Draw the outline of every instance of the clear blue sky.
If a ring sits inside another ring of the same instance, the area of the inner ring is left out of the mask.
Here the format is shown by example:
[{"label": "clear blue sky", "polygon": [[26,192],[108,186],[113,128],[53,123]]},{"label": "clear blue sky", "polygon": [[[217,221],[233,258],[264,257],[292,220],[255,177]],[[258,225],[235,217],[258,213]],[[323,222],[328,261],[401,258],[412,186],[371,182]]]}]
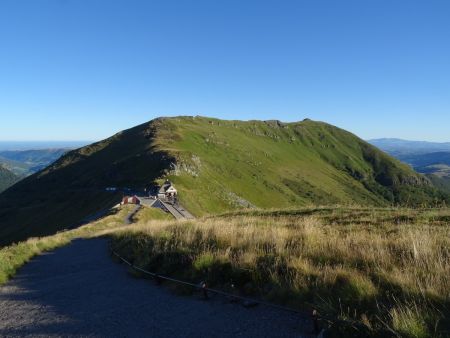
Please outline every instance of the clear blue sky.
[{"label": "clear blue sky", "polygon": [[0,0],[0,140],[96,140],[158,116],[179,115],[203,115],[229,119],[279,119],[285,121],[301,120],[307,117],[328,122],[349,130],[364,138],[387,137],[450,142],[450,1],[376,0],[219,1],[57,0]]}]

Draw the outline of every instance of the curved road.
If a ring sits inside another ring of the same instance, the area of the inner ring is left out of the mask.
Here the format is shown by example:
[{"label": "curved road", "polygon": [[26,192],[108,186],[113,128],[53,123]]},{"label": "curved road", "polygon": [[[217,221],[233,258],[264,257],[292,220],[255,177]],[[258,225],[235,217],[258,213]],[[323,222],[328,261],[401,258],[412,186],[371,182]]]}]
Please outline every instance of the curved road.
[{"label": "curved road", "polygon": [[177,296],[165,288],[156,286],[152,281],[132,278],[124,265],[114,263],[108,253],[106,239],[93,239],[89,240],[77,240],[67,246],[37,257],[22,268],[14,279],[0,289],[0,337],[45,337],[54,336],[77,337],[309,337],[300,333],[309,326],[294,315],[261,306],[248,309],[220,298],[205,301],[196,296]]}]

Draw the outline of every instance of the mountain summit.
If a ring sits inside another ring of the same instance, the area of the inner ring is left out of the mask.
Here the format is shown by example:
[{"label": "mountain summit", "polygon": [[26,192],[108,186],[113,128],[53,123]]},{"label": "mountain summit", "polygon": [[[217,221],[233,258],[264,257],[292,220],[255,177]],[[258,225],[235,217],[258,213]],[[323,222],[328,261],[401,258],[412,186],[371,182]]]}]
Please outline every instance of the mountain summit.
[{"label": "mountain summit", "polygon": [[291,123],[276,121],[227,121],[211,118],[187,117],[159,118],[119,133],[100,142],[69,152],[49,167],[23,180],[0,195],[0,237],[3,244],[35,235],[48,234],[75,224],[85,217],[119,202],[121,195],[105,191],[105,187],[118,187],[141,191],[166,178],[170,179],[178,189],[180,200],[187,209],[198,216],[241,208],[280,208],[316,204],[405,205],[432,204],[445,198],[428,179],[349,132],[322,122],[307,120]]}]

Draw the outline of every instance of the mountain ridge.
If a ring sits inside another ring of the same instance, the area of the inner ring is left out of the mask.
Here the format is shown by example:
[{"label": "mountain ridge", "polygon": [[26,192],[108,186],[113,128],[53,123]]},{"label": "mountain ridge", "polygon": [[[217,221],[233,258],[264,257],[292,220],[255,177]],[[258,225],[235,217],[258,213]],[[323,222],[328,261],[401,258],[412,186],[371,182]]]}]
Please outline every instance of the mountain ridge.
[{"label": "mountain ridge", "polygon": [[337,204],[388,205],[412,205],[435,204],[446,198],[426,177],[416,173],[409,167],[348,132],[328,124],[307,119],[300,122],[222,120],[205,117],[180,116],[168,118],[162,117],[118,133],[109,138],[69,152],[45,169],[23,180],[0,195],[0,244],[34,235],[48,234],[74,225],[89,214],[111,206],[120,200],[122,194],[105,192],[105,188],[113,186],[141,191],[167,178],[173,181],[180,193],[180,200],[187,209],[198,216],[249,207],[268,208],[286,208],[294,206]]}]

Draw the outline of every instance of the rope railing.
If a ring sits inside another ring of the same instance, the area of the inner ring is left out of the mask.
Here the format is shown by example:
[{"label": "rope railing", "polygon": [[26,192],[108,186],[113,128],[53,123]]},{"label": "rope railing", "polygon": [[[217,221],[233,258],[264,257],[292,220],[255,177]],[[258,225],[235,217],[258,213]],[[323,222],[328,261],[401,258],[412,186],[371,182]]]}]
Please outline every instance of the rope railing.
[{"label": "rope railing", "polygon": [[[146,270],[141,267],[136,266],[130,262],[113,250],[110,244],[110,252],[120,260],[135,270],[154,278],[158,285],[163,280],[190,287],[202,292],[205,299],[209,298],[208,293],[220,295],[230,299],[244,301],[250,304],[257,304],[262,305],[287,312],[294,313],[300,317],[311,321],[313,330],[312,334],[318,334],[321,332],[319,322],[320,321],[330,324],[335,323],[342,323],[356,327],[361,327],[361,323],[353,320],[335,318],[335,317],[320,315],[317,310],[313,309],[310,313],[272,303],[259,299],[241,296],[208,287],[206,282],[201,282],[197,284],[181,280],[151,272]],[[136,210],[130,214],[137,212]]]},{"label": "rope railing", "polygon": [[310,313],[268,302],[258,299],[236,295],[220,290],[215,289],[208,287],[206,282],[201,282],[197,284],[181,280],[151,272],[144,269],[133,264],[121,256],[111,248],[110,249],[111,253],[127,265],[135,270],[152,277],[159,283],[163,280],[190,287],[202,292],[205,299],[209,299],[208,293],[220,295],[238,301],[236,300],[247,302],[250,304],[257,304],[288,312],[294,313],[304,319],[312,320],[311,321],[314,333],[318,334],[320,330],[319,327],[319,320],[323,320],[327,321],[329,320],[319,315],[315,309]]}]

